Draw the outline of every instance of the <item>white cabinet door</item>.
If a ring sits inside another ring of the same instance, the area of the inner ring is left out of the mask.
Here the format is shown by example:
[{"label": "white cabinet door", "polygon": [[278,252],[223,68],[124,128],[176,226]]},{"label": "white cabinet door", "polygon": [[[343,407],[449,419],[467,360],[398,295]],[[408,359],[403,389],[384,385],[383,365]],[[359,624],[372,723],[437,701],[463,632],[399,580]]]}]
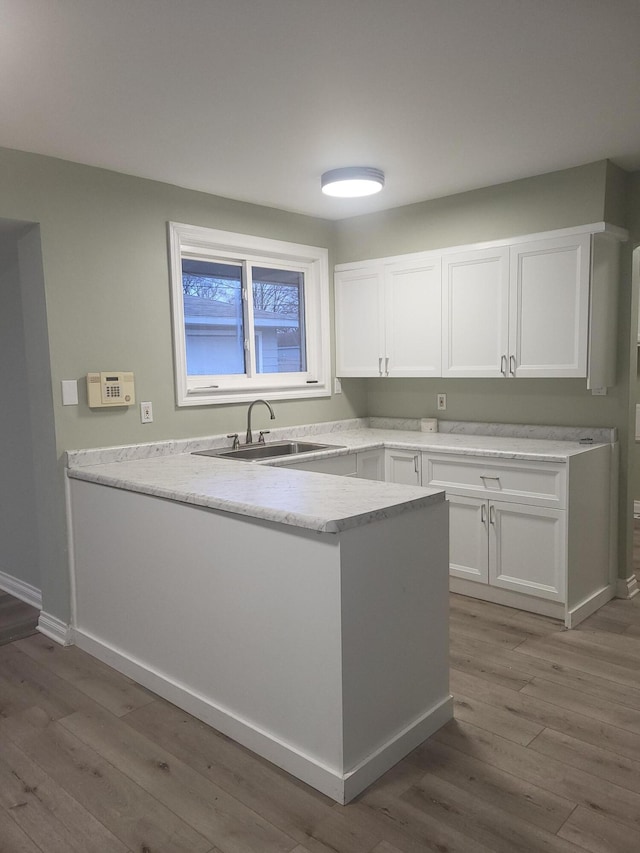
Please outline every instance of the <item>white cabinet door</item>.
[{"label": "white cabinet door", "polygon": [[394,263],[385,266],[385,356],[384,373],[389,376],[416,377],[441,376],[441,261],[440,256]]},{"label": "white cabinet door", "polygon": [[382,264],[337,271],[335,275],[336,353],[336,374],[342,377],[370,377],[382,375],[385,354],[384,349],[384,303],[383,270]]},{"label": "white cabinet door", "polygon": [[585,377],[587,372],[590,260],[590,234],[549,239],[512,246],[510,252],[510,322],[509,375],[520,377]]},{"label": "white cabinet door", "polygon": [[421,481],[420,470],[420,456],[419,452],[400,450],[385,449],[385,478],[387,482],[412,485],[420,485]]},{"label": "white cabinet door", "polygon": [[489,583],[495,586],[558,601],[565,601],[566,553],[564,511],[513,503],[489,502]]},{"label": "white cabinet door", "polygon": [[487,537],[488,513],[488,500],[465,497],[447,493],[449,504],[450,542],[450,575],[483,583],[488,583],[488,565],[489,553]]},{"label": "white cabinet door", "polygon": [[472,251],[443,257],[443,283],[442,376],[465,377],[506,377],[508,349],[509,300],[509,247],[501,247],[496,249]]},{"label": "white cabinet door", "polygon": [[384,450],[380,449],[357,452],[357,477],[359,478],[382,481],[385,481],[385,467]]}]

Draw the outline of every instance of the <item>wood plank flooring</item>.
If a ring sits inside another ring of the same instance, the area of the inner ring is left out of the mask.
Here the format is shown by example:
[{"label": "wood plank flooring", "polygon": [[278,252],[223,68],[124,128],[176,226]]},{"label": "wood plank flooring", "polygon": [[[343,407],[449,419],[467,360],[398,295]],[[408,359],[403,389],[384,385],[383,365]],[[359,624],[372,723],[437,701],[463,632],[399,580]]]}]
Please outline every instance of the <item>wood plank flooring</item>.
[{"label": "wood plank flooring", "polygon": [[39,614],[37,609],[0,590],[0,645],[28,636],[35,632]]},{"label": "wood plank flooring", "polygon": [[0,853],[378,853],[631,853],[640,849],[640,599],[612,601],[571,633],[552,620],[452,594],[451,599],[451,685],[455,700],[455,718],[348,806],[340,806],[75,648],[63,649],[39,634],[0,647]]}]

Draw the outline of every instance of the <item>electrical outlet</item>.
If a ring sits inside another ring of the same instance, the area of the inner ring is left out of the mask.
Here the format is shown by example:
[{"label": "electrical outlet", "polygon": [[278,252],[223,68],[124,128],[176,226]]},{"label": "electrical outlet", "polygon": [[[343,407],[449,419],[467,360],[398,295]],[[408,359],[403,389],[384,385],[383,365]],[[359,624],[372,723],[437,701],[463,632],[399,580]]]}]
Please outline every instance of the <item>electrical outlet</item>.
[{"label": "electrical outlet", "polygon": [[153,417],[152,402],[141,402],[140,405],[140,417],[141,423],[145,424],[153,422]]},{"label": "electrical outlet", "polygon": [[437,410],[442,411],[446,410],[447,406],[447,396],[444,392],[437,395]]}]

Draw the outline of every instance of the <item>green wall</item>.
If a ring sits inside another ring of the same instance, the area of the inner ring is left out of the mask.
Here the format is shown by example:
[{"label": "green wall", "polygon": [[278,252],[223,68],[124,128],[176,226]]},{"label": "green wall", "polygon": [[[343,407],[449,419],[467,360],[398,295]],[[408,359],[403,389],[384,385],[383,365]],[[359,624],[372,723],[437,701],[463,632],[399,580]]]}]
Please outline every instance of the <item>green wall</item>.
[{"label": "green wall", "polygon": [[[640,172],[635,172],[630,179],[630,189],[628,201],[628,226],[630,234],[630,243],[632,247],[640,247]],[[640,347],[636,347],[634,355],[631,360],[632,392],[634,408],[633,417],[634,429],[635,427],[635,404],[640,404]],[[640,501],[640,443],[634,447],[634,466],[633,493],[635,501]],[[640,257],[637,257],[634,268],[635,276],[635,294],[636,299],[631,316],[631,329],[637,329],[638,304],[638,290],[640,286]]]},{"label": "green wall", "polygon": [[[125,444],[243,430],[247,405],[176,408],[174,396],[166,222],[170,220],[333,248],[335,225],[325,221],[185,190],[177,187],[17,151],[0,149],[0,225],[7,220],[35,223],[24,242],[20,260],[23,306],[29,306],[29,329],[45,328],[30,345],[28,357],[48,342],[46,369],[39,369],[29,387],[34,432],[33,467],[37,472],[35,500],[31,515],[36,521],[44,612],[67,624],[70,615],[69,576],[65,521],[62,454],[67,449]],[[86,407],[85,373],[111,369],[135,371],[137,399],[153,401],[154,424],[140,425],[138,408],[91,411]],[[363,385],[343,394],[307,402],[275,402],[278,426],[364,415],[367,397]],[[62,407],[60,380],[79,379],[80,406]],[[40,368],[46,359],[38,358]]]},{"label": "green wall", "polygon": [[[140,442],[243,430],[247,405],[176,408],[174,400],[166,226],[169,220],[327,247],[333,263],[488,240],[606,220],[617,225],[626,225],[628,176],[605,161],[337,223],[248,204],[45,157],[0,148],[0,218],[38,223],[48,328],[53,417],[58,458],[65,449]],[[622,461],[620,542],[622,574],[629,563],[631,527],[626,507],[632,505],[627,470],[636,453],[629,427],[636,396],[635,350],[630,348],[630,327],[633,310],[629,250],[621,285],[618,383],[606,397],[593,397],[578,380],[344,380],[342,395],[310,401],[276,402],[277,426],[369,415],[403,416],[435,415],[435,393],[448,393],[448,419],[617,426],[620,432]],[[81,406],[61,407],[60,379],[82,379],[87,372],[105,369],[134,370],[138,400],[152,400],[155,423],[142,426],[137,409],[89,411],[80,381]],[[66,559],[64,553],[47,563],[43,591],[45,609],[66,622],[69,612]],[[42,491],[58,513],[62,498],[59,460],[55,483]],[[58,545],[64,538],[64,524],[57,524]]]},{"label": "green wall", "polygon": [[[167,245],[167,221],[175,221],[332,248],[335,226],[330,222],[181,189],[173,186],[21,152],[0,150],[0,218],[26,220],[40,224],[46,291],[55,419],[58,450],[119,444],[240,431],[246,420],[246,404],[176,408],[174,397]],[[138,407],[99,411],[88,409],[83,381],[79,382],[81,406],[61,407],[60,379],[83,379],[87,372],[111,369],[135,371],[137,399],[153,401],[154,424],[140,425]],[[365,397],[361,388],[339,396],[300,402],[275,402],[277,426],[350,417],[364,413]]]},{"label": "green wall", "polygon": [[[624,188],[625,175],[605,160],[588,165],[389,210],[384,212],[341,220],[338,229],[336,247],[336,263],[346,262],[491,240],[590,223],[605,220],[605,210],[615,218],[609,220],[612,224],[623,225],[624,206],[619,196]],[[606,208],[607,187],[611,198]]]}]

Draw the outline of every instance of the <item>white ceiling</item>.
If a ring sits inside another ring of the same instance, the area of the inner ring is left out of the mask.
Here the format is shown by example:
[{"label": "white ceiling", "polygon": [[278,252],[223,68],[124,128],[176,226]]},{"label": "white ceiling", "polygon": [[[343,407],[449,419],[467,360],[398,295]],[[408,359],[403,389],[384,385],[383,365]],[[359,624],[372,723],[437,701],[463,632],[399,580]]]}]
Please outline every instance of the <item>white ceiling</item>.
[{"label": "white ceiling", "polygon": [[[241,200],[333,219],[375,211],[606,158],[629,170],[640,169],[640,0],[0,0],[0,145],[107,168]],[[324,198],[318,185],[322,171],[348,165],[371,165],[385,170],[387,185],[379,195],[358,201]]]}]

